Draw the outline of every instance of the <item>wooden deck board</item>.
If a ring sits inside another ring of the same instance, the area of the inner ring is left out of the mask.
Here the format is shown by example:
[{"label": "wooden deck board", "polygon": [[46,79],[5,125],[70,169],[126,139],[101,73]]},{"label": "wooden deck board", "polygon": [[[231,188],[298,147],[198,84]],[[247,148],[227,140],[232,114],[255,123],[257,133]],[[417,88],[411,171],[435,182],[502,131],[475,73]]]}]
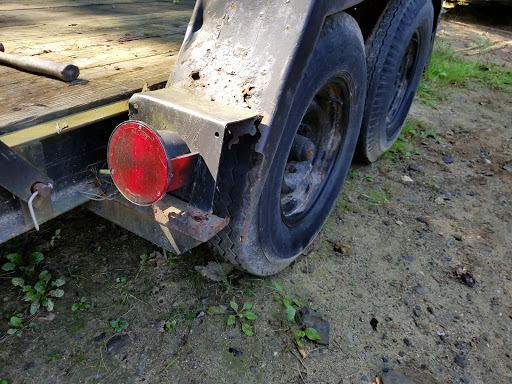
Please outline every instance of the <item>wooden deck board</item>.
[{"label": "wooden deck board", "polygon": [[18,54],[32,55],[59,62],[77,64],[81,70],[80,79],[84,84],[74,85],[40,75],[27,73],[10,67],[0,66],[0,97],[3,112],[0,122],[0,134],[12,131],[53,119],[58,118],[106,103],[126,98],[143,87],[144,83],[154,84],[166,81],[178,52],[195,2],[191,0],[181,0],[178,5],[171,1],[100,1],[72,0],[46,1],[42,0],[11,2],[0,0],[0,40],[6,47],[6,52]]}]

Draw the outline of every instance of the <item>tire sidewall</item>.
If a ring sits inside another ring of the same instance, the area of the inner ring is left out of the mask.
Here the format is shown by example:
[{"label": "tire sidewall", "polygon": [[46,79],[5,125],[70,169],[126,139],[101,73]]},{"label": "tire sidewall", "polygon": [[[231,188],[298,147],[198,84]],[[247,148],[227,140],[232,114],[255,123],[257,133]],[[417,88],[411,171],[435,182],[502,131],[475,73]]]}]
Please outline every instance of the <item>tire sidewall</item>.
[{"label": "tire sidewall", "polygon": [[[298,89],[274,158],[261,195],[258,219],[259,239],[262,250],[268,261],[277,265],[290,263],[312,240],[318,232],[332,209],[349,169],[357,142],[362,117],[366,78],[364,51],[360,40],[345,31],[332,32],[328,29],[315,48],[302,81]],[[299,125],[312,99],[324,85],[334,78],[341,78],[348,87],[350,97],[349,116],[347,125],[338,155],[333,164],[328,183],[324,185],[307,215],[298,224],[291,227],[284,223],[281,216],[280,195],[282,181],[287,158]]]},{"label": "tire sidewall", "polygon": [[[429,56],[432,36],[433,14],[433,8],[431,2],[411,0],[403,12],[398,22],[393,21],[393,34],[384,36],[378,56],[385,57],[384,62],[370,52],[368,64],[368,78],[372,80],[368,85],[368,94],[366,102],[366,110],[363,125],[362,140],[365,140],[363,152],[370,161],[374,161],[393,144],[399,135],[403,124],[411,106],[426,63]],[[398,110],[392,121],[388,124],[389,103],[396,89],[394,84],[395,78],[410,41],[417,29],[420,40],[417,57],[414,66],[413,73]],[[388,135],[388,127],[391,124],[393,134]]]}]

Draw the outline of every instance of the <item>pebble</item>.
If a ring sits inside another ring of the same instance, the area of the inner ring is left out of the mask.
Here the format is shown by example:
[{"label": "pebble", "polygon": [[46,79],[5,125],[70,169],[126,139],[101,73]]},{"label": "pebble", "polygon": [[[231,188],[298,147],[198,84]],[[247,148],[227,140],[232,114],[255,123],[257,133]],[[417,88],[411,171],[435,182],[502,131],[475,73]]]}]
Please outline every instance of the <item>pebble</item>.
[{"label": "pebble", "polygon": [[434,315],[434,311],[432,307],[429,306],[428,308],[427,306],[427,310],[430,314]]},{"label": "pebble", "polygon": [[427,291],[419,284],[417,285],[416,286],[412,288],[417,294],[422,295],[426,295],[427,293]]},{"label": "pebble", "polygon": [[408,165],[407,170],[410,171],[417,172],[421,172],[421,169],[416,163],[412,162]]},{"label": "pebble", "polygon": [[404,342],[406,346],[412,346],[412,343],[408,338],[404,338],[403,341]]},{"label": "pebble", "polygon": [[412,178],[406,175],[404,175],[400,177],[401,182],[405,184],[409,183],[413,183],[415,181]]},{"label": "pebble", "polygon": [[106,335],[106,333],[104,332],[99,335],[93,338],[93,341],[98,342],[103,341],[105,339]]},{"label": "pebble", "polygon": [[462,350],[467,350],[467,346],[463,345],[465,344],[456,343],[455,346],[457,349]]},{"label": "pebble", "polygon": [[311,263],[308,263],[303,269],[303,273],[311,273],[315,271],[316,269],[316,268],[315,264]]},{"label": "pebble", "polygon": [[353,334],[349,331],[345,331],[343,334],[344,337],[347,342],[352,343],[353,343]]},{"label": "pebble", "polygon": [[233,354],[234,357],[237,358],[238,358],[243,356],[243,352],[231,347],[227,349],[229,350],[228,351]]},{"label": "pebble", "polygon": [[402,256],[402,257],[406,262],[411,263],[415,261],[415,257],[412,255],[408,255],[406,256]]},{"label": "pebble", "polygon": [[461,355],[456,355],[456,356],[454,360],[455,363],[462,368],[463,368],[467,367],[468,363],[467,359],[465,358]]},{"label": "pebble", "polygon": [[324,319],[321,315],[315,313],[315,311],[309,308],[301,308],[296,312],[295,319],[297,324],[305,328],[314,328],[318,332],[320,336],[320,340],[315,340],[316,343],[323,345],[328,345],[330,336],[330,325],[328,321]]},{"label": "pebble", "polygon": [[381,357],[383,363],[387,363],[389,361],[388,358],[387,358],[384,356]]},{"label": "pebble", "polygon": [[390,371],[386,372],[385,370],[385,372],[382,376],[381,380],[383,384],[415,384],[414,382],[405,376],[401,373],[397,371]]},{"label": "pebble", "polygon": [[401,351],[397,354],[401,357],[404,357],[405,356],[405,352]]},{"label": "pebble", "polygon": [[130,335],[126,334],[117,334],[112,337],[107,341],[106,346],[106,351],[110,354],[118,352],[120,349],[131,343]]}]

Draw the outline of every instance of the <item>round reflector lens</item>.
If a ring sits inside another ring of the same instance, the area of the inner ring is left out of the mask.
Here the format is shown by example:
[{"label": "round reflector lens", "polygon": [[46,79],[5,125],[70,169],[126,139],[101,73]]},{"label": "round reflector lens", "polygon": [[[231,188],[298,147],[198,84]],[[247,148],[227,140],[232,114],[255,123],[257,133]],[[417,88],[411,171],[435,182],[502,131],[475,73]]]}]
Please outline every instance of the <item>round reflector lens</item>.
[{"label": "round reflector lens", "polygon": [[158,134],[146,125],[137,121],[129,121],[121,124],[114,130],[109,141],[108,156],[109,169],[114,182],[121,193],[130,201],[139,205],[150,205],[161,199],[166,192],[169,185],[171,176],[170,163],[164,146]]}]

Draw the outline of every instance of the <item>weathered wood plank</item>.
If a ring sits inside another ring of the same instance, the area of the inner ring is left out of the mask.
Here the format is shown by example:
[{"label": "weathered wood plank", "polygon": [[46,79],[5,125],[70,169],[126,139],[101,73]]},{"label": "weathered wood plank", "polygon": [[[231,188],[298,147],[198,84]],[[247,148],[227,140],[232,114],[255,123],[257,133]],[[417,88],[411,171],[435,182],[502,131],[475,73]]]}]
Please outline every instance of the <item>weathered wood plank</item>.
[{"label": "weathered wood plank", "polygon": [[13,68],[0,66],[0,96],[3,108],[0,133],[10,132],[52,119],[58,118],[106,103],[129,97],[146,83],[152,84],[166,81],[180,47],[194,3],[190,0],[174,4],[170,1],[126,1],[46,0],[21,1],[14,4],[0,0],[0,41],[4,42],[7,52],[18,54],[35,55],[53,61],[74,63],[80,67],[82,85],[69,85],[61,81],[38,75],[26,73]]},{"label": "weathered wood plank", "polygon": [[[81,6],[104,5],[114,7],[121,7],[133,4],[138,4],[142,2],[139,0],[124,0],[120,1],[106,0],[97,0],[93,1],[89,0],[75,0],[71,2],[67,0],[18,0],[14,2],[11,0],[0,0],[0,9],[5,11],[18,10],[25,10],[45,8],[52,8],[74,6]],[[183,5],[187,6],[196,2],[193,0],[180,0],[176,2],[173,0],[153,0],[152,3]]]}]

